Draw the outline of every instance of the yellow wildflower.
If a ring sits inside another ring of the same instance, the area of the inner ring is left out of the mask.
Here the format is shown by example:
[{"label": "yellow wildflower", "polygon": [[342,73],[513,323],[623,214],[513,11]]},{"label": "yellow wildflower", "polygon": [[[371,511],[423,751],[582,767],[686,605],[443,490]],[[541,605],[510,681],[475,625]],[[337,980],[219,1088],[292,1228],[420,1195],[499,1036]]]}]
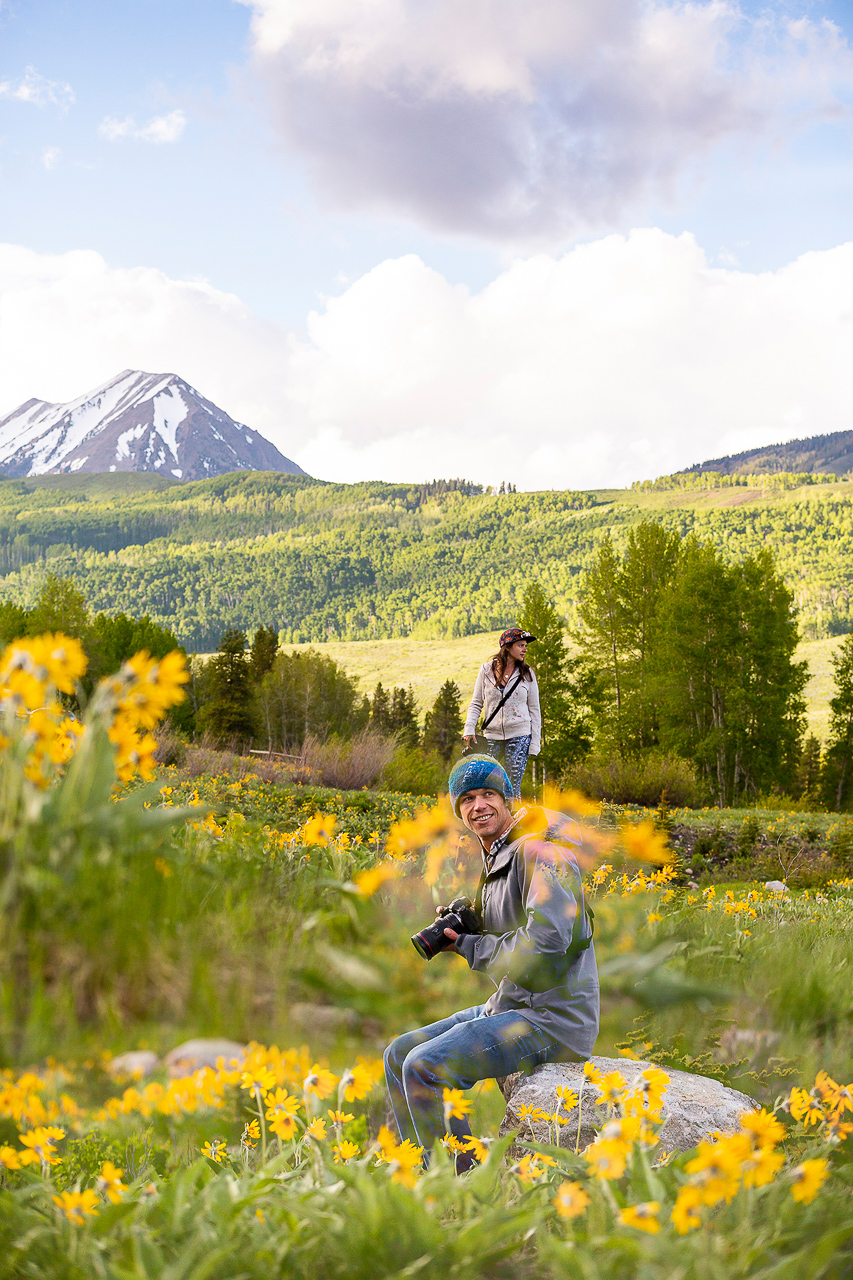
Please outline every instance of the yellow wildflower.
[{"label": "yellow wildflower", "polygon": [[283,1113],[293,1116],[297,1114],[301,1104],[298,1098],[290,1094],[282,1088],[278,1088],[275,1092],[267,1092],[264,1097],[264,1102],[266,1106],[265,1117],[270,1120]]},{"label": "yellow wildflower", "polygon": [[96,1184],[99,1193],[106,1196],[112,1203],[119,1203],[127,1188],[123,1181],[124,1171],[118,1168],[111,1162],[107,1161],[103,1165]]},{"label": "yellow wildflower", "polygon": [[94,1190],[90,1188],[81,1192],[66,1192],[53,1196],[53,1201],[62,1211],[70,1222],[75,1225],[84,1225],[86,1216],[95,1216],[99,1213],[97,1208],[98,1198]]},{"label": "yellow wildflower", "polygon": [[443,1090],[443,1102],[445,1125],[453,1118],[463,1119],[472,1109],[472,1103],[464,1098],[462,1089],[450,1089],[446,1087]]},{"label": "yellow wildflower", "polygon": [[660,1229],[660,1223],[658,1217],[660,1206],[659,1202],[654,1201],[626,1206],[620,1213],[617,1220],[621,1224],[655,1235]]},{"label": "yellow wildflower", "polygon": [[269,1126],[271,1133],[283,1140],[287,1140],[292,1138],[297,1128],[297,1124],[295,1119],[292,1115],[274,1112],[272,1112],[273,1118],[270,1122]]},{"label": "yellow wildflower", "polygon": [[6,1169],[15,1170],[21,1167],[20,1155],[15,1149],[7,1145],[0,1147],[0,1162]]},{"label": "yellow wildflower", "polygon": [[217,1163],[222,1163],[226,1152],[225,1141],[218,1139],[204,1143],[201,1149],[201,1154]]},{"label": "yellow wildflower", "polygon": [[584,1158],[590,1166],[592,1172],[602,1179],[612,1180],[621,1178],[625,1171],[627,1156],[630,1149],[627,1144],[619,1140],[598,1139],[593,1143],[582,1153]]},{"label": "yellow wildflower", "polygon": [[333,1093],[338,1083],[338,1077],[325,1067],[314,1064],[303,1081],[303,1089],[307,1092],[313,1093],[323,1101]]},{"label": "yellow wildflower", "polygon": [[567,1218],[573,1218],[583,1213],[590,1203],[590,1196],[579,1182],[575,1181],[562,1182],[552,1203],[555,1205],[558,1215]]},{"label": "yellow wildflower", "polygon": [[372,896],[384,883],[399,876],[401,870],[394,862],[384,862],[357,874],[354,878],[354,882],[361,896],[366,898]]},{"label": "yellow wildflower", "polygon": [[657,830],[652,822],[647,820],[637,825],[625,824],[620,829],[621,842],[628,856],[635,860],[657,863],[667,863],[671,861],[671,855],[665,835]]},{"label": "yellow wildflower", "polygon": [[487,1159],[489,1152],[487,1142],[472,1135],[467,1140],[465,1144],[468,1150],[473,1153],[478,1162],[482,1163]]},{"label": "yellow wildflower", "polygon": [[544,1177],[546,1173],[546,1169],[541,1156],[525,1155],[518,1163],[516,1167],[516,1171],[522,1182],[530,1183]]},{"label": "yellow wildflower", "polygon": [[366,1067],[357,1063],[345,1073],[340,1081],[344,1092],[344,1099],[348,1102],[359,1101],[365,1098],[372,1090],[374,1081],[372,1072]]},{"label": "yellow wildflower", "polygon": [[813,1201],[828,1174],[828,1161],[823,1158],[805,1160],[792,1171],[792,1195],[795,1200],[807,1204]]},{"label": "yellow wildflower", "polygon": [[692,1181],[701,1189],[703,1203],[712,1206],[722,1199],[729,1203],[738,1190],[740,1174],[740,1154],[733,1144],[725,1140],[717,1143],[700,1142],[697,1147],[698,1156],[685,1165],[686,1173],[694,1175]]},{"label": "yellow wildflower", "polygon": [[333,1146],[334,1158],[335,1163],[346,1162],[359,1154],[360,1150],[358,1144],[343,1139],[338,1145]]},{"label": "yellow wildflower", "polygon": [[671,1218],[680,1235],[686,1234],[689,1230],[701,1227],[701,1217],[698,1212],[702,1201],[702,1193],[699,1187],[694,1185],[686,1185],[681,1188],[671,1214]]},{"label": "yellow wildflower", "polygon": [[323,1141],[326,1137],[326,1122],[321,1118],[317,1116],[307,1127],[306,1134],[315,1139]]},{"label": "yellow wildflower", "polygon": [[328,1110],[328,1115],[333,1124],[345,1124],[354,1119],[354,1115],[351,1113],[346,1113],[336,1109],[337,1110]]},{"label": "yellow wildflower", "polygon": [[752,1134],[755,1142],[761,1146],[771,1146],[781,1141],[785,1135],[784,1125],[771,1113],[762,1108],[756,1111],[742,1113],[740,1117],[741,1128]]}]

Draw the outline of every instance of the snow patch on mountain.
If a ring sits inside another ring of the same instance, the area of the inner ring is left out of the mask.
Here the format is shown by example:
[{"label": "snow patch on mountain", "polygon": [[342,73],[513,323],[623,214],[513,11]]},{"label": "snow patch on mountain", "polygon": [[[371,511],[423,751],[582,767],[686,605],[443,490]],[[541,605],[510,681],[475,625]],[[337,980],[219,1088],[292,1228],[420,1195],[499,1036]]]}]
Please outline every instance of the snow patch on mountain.
[{"label": "snow patch on mountain", "polygon": [[58,405],[31,399],[0,421],[0,473],[10,477],[31,476],[54,472],[133,470],[169,472],[177,479],[192,480],[239,470],[273,470],[302,475],[302,470],[264,438],[234,420],[178,376],[126,370],[115,378],[71,402]]}]

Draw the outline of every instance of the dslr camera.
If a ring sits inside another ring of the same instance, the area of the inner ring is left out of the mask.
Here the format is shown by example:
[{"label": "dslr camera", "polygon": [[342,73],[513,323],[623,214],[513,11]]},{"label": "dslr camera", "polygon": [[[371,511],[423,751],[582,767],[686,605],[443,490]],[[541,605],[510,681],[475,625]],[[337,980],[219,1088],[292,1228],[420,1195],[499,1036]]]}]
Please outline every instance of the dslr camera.
[{"label": "dslr camera", "polygon": [[420,956],[428,961],[441,951],[448,949],[453,945],[450,939],[445,936],[444,929],[449,927],[459,934],[479,934],[483,932],[474,903],[468,897],[460,897],[453,900],[448,906],[437,908],[437,919],[424,929],[412,936],[411,941]]}]

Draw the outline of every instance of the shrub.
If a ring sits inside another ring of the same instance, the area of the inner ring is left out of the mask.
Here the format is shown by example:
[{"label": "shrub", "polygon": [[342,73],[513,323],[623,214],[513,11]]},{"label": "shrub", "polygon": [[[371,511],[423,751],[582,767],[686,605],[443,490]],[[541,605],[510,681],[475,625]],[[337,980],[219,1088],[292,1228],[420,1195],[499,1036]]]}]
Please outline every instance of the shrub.
[{"label": "shrub", "polygon": [[368,728],[348,741],[335,737],[323,742],[309,734],[302,747],[301,762],[321,785],[347,790],[356,790],[373,786],[391,761],[397,748],[394,738],[387,738]]},{"label": "shrub", "polygon": [[397,748],[392,759],[383,771],[381,783],[383,789],[406,794],[421,795],[435,795],[446,791],[448,768],[441,756],[436,752],[428,751],[419,747],[409,748],[401,746]]},{"label": "shrub", "polygon": [[691,763],[655,750],[643,755],[626,757],[594,755],[571,767],[562,779],[562,786],[578,790],[594,799],[603,800],[618,804],[635,804],[654,807],[659,804],[661,795],[665,792],[668,803],[677,807],[698,807],[703,801],[702,788]]}]

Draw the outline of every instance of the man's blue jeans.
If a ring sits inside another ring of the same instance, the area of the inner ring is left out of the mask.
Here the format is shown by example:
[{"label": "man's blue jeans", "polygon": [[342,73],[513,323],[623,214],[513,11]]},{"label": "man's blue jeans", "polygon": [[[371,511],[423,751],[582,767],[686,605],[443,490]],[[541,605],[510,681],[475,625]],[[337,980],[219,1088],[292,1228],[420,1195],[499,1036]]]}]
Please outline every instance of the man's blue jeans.
[{"label": "man's blue jeans", "polygon": [[[448,1130],[463,1142],[472,1133],[467,1119],[452,1118],[445,1127],[443,1088],[469,1089],[480,1079],[503,1077],[518,1071],[528,1071],[542,1063],[559,1060],[566,1050],[545,1032],[532,1026],[524,1017],[513,1011],[483,1017],[483,1004],[456,1013],[430,1025],[395,1038],[385,1051],[386,1081],[401,1140],[408,1139],[428,1153]],[[460,1173],[475,1163],[474,1156],[457,1156],[457,1169]]]}]

